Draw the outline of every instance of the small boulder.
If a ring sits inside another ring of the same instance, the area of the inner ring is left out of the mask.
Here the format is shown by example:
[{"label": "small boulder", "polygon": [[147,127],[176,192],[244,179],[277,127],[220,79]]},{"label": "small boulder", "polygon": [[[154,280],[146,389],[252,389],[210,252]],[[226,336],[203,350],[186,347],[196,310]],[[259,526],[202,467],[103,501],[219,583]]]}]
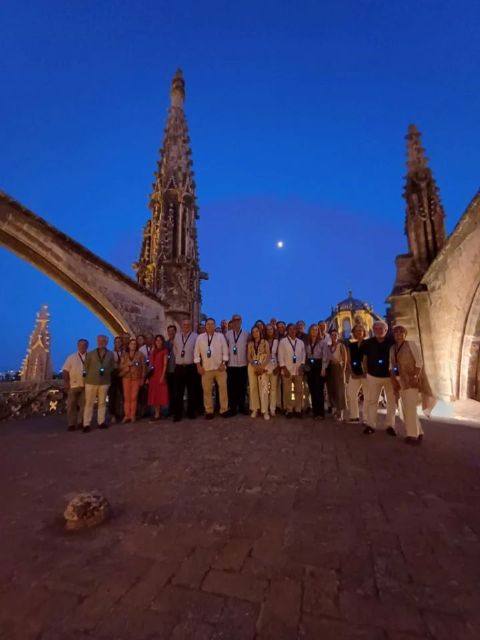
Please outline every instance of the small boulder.
[{"label": "small boulder", "polygon": [[78,530],[87,527],[93,527],[98,525],[108,519],[111,510],[107,499],[98,491],[82,492],[73,497],[67,505],[63,515],[66,521],[66,529],[70,531]]}]

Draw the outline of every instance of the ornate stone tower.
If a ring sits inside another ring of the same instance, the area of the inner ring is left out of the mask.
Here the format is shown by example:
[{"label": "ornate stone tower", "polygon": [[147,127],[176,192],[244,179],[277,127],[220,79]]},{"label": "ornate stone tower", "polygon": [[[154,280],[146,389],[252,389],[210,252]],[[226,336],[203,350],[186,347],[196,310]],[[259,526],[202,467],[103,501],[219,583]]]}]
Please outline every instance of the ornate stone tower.
[{"label": "ornate stone tower", "polygon": [[404,196],[406,203],[406,216],[405,231],[408,240],[409,254],[397,256],[397,276],[394,288],[394,294],[416,287],[432,262],[445,244],[446,236],[444,221],[445,216],[438,189],[421,143],[421,135],[415,125],[409,125],[407,136],[407,172]]},{"label": "ornate stone tower", "polygon": [[159,160],[149,204],[151,216],[144,228],[140,259],[133,266],[137,273],[138,282],[156,294],[165,306],[167,317],[178,322],[183,318],[191,316],[195,324],[199,321],[201,299],[200,279],[208,277],[200,272],[196,223],[198,214],[187,123],[183,107],[185,98],[185,84],[181,70],[177,70],[171,85],[171,101]]},{"label": "ornate stone tower", "polygon": [[43,305],[41,309],[37,314],[36,323],[30,338],[28,350],[21,369],[21,381],[41,382],[52,378],[52,369],[50,351],[49,314],[47,305]]}]

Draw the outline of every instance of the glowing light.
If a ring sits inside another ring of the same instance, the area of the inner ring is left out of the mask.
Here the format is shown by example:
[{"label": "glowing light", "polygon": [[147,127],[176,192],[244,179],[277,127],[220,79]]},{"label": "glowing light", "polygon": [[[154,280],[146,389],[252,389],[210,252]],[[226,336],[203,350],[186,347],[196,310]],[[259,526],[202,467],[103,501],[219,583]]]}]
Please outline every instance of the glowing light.
[{"label": "glowing light", "polygon": [[278,241],[276,246],[280,249],[284,247],[284,242],[280,240],[281,241]]}]

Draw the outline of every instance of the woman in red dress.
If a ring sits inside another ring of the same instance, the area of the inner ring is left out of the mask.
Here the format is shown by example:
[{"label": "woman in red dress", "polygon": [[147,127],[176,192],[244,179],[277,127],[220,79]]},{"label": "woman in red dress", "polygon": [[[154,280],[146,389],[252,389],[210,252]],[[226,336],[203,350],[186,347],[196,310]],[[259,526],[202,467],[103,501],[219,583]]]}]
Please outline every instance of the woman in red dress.
[{"label": "woman in red dress", "polygon": [[162,408],[168,407],[169,403],[168,390],[166,379],[166,374],[168,358],[168,350],[165,345],[165,341],[162,335],[156,335],[154,342],[154,348],[150,358],[150,365],[152,373],[149,379],[148,400],[148,405],[154,407],[154,420],[160,419]]}]

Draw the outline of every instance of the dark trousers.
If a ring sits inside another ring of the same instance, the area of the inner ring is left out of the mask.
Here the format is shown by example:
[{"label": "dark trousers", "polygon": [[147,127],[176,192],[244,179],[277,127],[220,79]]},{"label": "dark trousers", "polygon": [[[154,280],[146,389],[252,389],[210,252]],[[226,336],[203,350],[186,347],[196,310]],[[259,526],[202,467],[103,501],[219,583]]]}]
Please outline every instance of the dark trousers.
[{"label": "dark trousers", "polygon": [[198,383],[197,379],[198,375],[195,363],[188,365],[176,365],[174,373],[174,386],[173,409],[173,414],[175,418],[182,418],[183,412],[183,402],[185,390],[187,390],[187,416],[191,418],[196,417],[198,401],[197,395]]},{"label": "dark trousers", "polygon": [[148,384],[142,384],[139,389],[138,394],[137,406],[136,415],[138,419],[146,418],[149,414],[150,410],[148,406]]},{"label": "dark trousers", "polygon": [[307,361],[307,366],[309,369],[306,373],[308,386],[309,388],[311,399],[313,416],[324,416],[324,394],[325,378],[321,376],[321,369],[322,367],[321,360],[317,360],[312,364]]},{"label": "dark trousers", "polygon": [[174,408],[175,390],[175,375],[174,371],[167,371],[166,375],[167,387],[168,385],[169,405],[168,414],[169,416],[173,415]]},{"label": "dark trousers", "polygon": [[124,416],[123,397],[123,379],[116,373],[112,374],[111,383],[108,394],[108,407],[110,415],[115,417],[117,422],[122,420]]},{"label": "dark trousers", "polygon": [[230,409],[233,413],[240,412],[245,412],[245,403],[246,399],[248,375],[247,370],[247,366],[243,367],[228,367],[227,372],[227,389]]}]

